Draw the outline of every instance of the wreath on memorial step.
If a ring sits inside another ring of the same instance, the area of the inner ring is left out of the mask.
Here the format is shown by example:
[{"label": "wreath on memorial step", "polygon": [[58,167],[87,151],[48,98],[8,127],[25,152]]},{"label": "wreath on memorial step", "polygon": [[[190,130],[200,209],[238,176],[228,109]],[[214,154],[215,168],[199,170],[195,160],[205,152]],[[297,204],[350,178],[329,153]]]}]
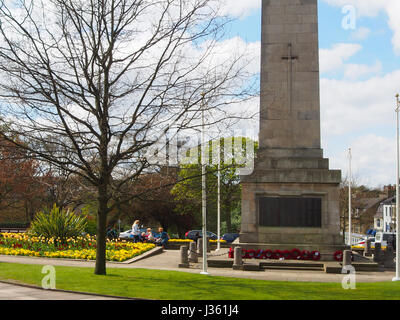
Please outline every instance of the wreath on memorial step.
[{"label": "wreath on memorial step", "polygon": [[258,259],[264,259],[264,251],[260,249],[256,251],[256,253],[255,258]]},{"label": "wreath on memorial step", "polygon": [[321,259],[321,255],[319,251],[313,251],[312,253],[311,251],[312,259],[312,260],[317,261],[319,261]]},{"label": "wreath on memorial step", "polygon": [[342,262],[343,260],[343,251],[336,251],[334,254],[334,259],[338,262]]},{"label": "wreath on memorial step", "polygon": [[300,260],[302,256],[302,252],[298,249],[293,249],[291,252],[292,259],[296,260]]},{"label": "wreath on memorial step", "polygon": [[248,259],[252,259],[256,258],[256,251],[252,249],[250,250],[248,250]]},{"label": "wreath on memorial step", "polygon": [[311,260],[312,256],[310,251],[306,250],[303,250],[301,253],[301,260]]},{"label": "wreath on memorial step", "polygon": [[272,250],[265,250],[263,255],[264,259],[272,259],[274,258],[274,254]]},{"label": "wreath on memorial step", "polygon": [[292,258],[291,251],[287,250],[284,250],[282,253],[284,259],[287,260],[291,260]]},{"label": "wreath on memorial step", "polygon": [[284,257],[283,254],[284,253],[280,250],[276,250],[274,251],[273,252],[273,259],[277,259],[278,260]]}]

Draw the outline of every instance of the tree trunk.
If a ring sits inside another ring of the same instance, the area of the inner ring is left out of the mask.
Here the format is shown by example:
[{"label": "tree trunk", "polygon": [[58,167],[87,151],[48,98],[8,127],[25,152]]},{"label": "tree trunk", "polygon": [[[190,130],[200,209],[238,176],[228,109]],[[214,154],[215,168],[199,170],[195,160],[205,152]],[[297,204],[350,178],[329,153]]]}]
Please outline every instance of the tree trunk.
[{"label": "tree trunk", "polygon": [[97,245],[96,250],[96,254],[95,275],[106,275],[106,234],[107,216],[108,206],[107,193],[107,189],[103,187],[99,187],[99,207],[97,217],[97,235],[96,243]]},{"label": "tree trunk", "polygon": [[30,221],[29,212],[27,200],[24,201],[25,211],[25,218],[26,222],[32,222]]}]

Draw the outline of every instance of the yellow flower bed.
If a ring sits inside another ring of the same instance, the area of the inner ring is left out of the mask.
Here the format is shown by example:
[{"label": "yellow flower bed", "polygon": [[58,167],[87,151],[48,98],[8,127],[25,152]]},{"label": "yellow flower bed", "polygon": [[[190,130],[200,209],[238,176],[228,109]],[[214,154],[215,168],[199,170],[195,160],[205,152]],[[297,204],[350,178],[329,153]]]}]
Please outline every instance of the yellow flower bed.
[{"label": "yellow flower bed", "polygon": [[[210,240],[210,243],[216,243],[219,241],[217,240]],[[226,240],[220,240],[220,243],[226,243]]]},{"label": "yellow flower bed", "polygon": [[129,245],[127,246],[129,250],[122,249],[120,250],[107,250],[106,253],[107,260],[112,261],[117,261],[121,262],[127,260],[139,255],[152,249],[155,248],[155,244],[149,243],[129,243]]},{"label": "yellow flower bed", "polygon": [[[60,239],[56,238],[47,239],[40,237],[35,237],[24,234],[2,233],[0,236],[0,255],[27,256],[36,257],[58,258],[88,260],[96,260],[96,241],[95,237],[87,236],[67,239],[65,244],[60,248],[55,245]],[[149,243],[135,243],[123,241],[119,242],[107,241],[106,250],[106,259],[109,261],[116,261],[120,262],[125,261],[152,249],[155,248],[155,244]],[[36,247],[38,250],[32,250],[26,248]]]},{"label": "yellow flower bed", "polygon": [[24,256],[35,256],[39,257],[41,253],[37,252],[24,249],[18,249],[6,248],[0,247],[0,253],[1,255],[5,255]]}]

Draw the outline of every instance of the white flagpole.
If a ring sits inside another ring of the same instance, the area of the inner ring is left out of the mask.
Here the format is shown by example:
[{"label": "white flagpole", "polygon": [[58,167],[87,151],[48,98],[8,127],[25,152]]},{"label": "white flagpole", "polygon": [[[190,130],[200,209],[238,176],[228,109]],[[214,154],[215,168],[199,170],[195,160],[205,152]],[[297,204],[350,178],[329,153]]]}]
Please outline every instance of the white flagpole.
[{"label": "white flagpole", "polygon": [[204,103],[204,94],[202,94],[203,98],[202,99],[202,141],[201,145],[202,147],[201,157],[202,175],[202,223],[203,245],[203,269],[201,274],[208,275],[207,268],[207,241],[206,218],[206,211],[207,207],[206,190],[206,157],[205,134],[205,126]]},{"label": "white flagpole", "polygon": [[396,277],[392,279],[394,280],[392,281],[400,281],[400,250],[399,225],[400,227],[399,218],[399,178],[400,170],[399,166],[400,156],[399,145],[400,141],[399,134],[399,117],[400,105],[399,94],[397,94],[396,97],[396,101],[397,105],[396,110],[397,126],[396,130],[397,142],[396,150],[397,148],[396,171]]},{"label": "white flagpole", "polygon": [[218,154],[218,187],[217,214],[217,247],[216,251],[219,251],[220,249],[220,238],[221,220],[221,204],[220,206],[221,198],[221,182],[220,163],[220,151]]},{"label": "white flagpole", "polygon": [[349,222],[349,237],[348,244],[351,248],[352,244],[352,209],[351,190],[351,182],[352,178],[351,165],[352,156],[351,152],[351,148],[349,148],[349,175],[348,188],[349,190],[348,201]]}]

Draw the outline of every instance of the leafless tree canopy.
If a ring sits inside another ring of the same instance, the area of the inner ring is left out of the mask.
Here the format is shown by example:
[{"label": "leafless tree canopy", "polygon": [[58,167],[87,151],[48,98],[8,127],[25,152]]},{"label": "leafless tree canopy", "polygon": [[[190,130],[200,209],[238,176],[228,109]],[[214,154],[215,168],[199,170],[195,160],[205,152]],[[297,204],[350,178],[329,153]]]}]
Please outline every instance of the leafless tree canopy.
[{"label": "leafless tree canopy", "polygon": [[139,175],[148,165],[144,155],[145,151],[154,141],[154,137],[163,133],[166,129],[185,130],[199,125],[201,101],[204,94],[213,123],[237,118],[238,114],[231,115],[235,105],[252,95],[252,78],[246,68],[248,63],[241,52],[231,52],[228,56],[222,45],[224,26],[229,20],[219,15],[218,1],[211,0],[0,0],[0,124],[6,124],[9,130],[0,134],[6,139],[18,132],[24,147],[38,158],[84,178],[99,190],[99,216],[106,216],[109,209],[107,203],[124,183]]}]

